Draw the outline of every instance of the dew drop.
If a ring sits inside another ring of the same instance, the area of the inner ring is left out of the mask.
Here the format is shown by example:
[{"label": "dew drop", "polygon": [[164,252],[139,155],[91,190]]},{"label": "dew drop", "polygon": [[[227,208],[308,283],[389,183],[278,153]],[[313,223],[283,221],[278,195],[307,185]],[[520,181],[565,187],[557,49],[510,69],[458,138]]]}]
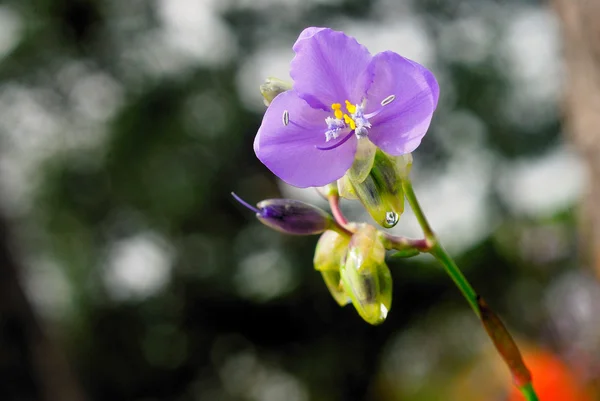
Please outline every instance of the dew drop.
[{"label": "dew drop", "polygon": [[391,212],[386,212],[385,219],[385,227],[388,228],[394,227],[398,222],[399,220],[399,216],[397,213],[393,212],[389,211]]}]

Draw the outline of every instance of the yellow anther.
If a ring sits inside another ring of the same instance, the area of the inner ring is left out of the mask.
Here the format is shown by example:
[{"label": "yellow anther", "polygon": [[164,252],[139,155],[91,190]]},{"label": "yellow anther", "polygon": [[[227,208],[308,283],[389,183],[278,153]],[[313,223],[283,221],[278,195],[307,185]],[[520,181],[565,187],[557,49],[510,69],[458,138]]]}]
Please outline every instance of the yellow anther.
[{"label": "yellow anther", "polygon": [[343,115],[344,121],[347,125],[349,125],[352,130],[356,129],[356,124],[354,120],[347,114],[345,114]]},{"label": "yellow anther", "polygon": [[347,100],[345,102],[346,108],[349,113],[354,114],[356,111],[356,106],[352,104]]},{"label": "yellow anther", "polygon": [[333,103],[331,106],[332,110],[337,110],[341,109],[341,104],[339,103]]},{"label": "yellow anther", "polygon": [[341,119],[343,115],[343,112],[339,109],[335,109],[334,114],[336,119]]}]

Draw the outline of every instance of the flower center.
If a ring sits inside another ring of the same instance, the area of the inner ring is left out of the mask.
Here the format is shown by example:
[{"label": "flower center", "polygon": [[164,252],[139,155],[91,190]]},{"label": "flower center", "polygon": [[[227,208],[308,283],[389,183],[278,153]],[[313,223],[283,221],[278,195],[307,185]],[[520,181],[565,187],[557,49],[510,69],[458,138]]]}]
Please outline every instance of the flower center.
[{"label": "flower center", "polygon": [[[360,138],[368,136],[368,129],[372,127],[369,120],[381,112],[383,108],[391,103],[395,100],[396,96],[392,94],[388,96],[380,102],[381,107],[375,111],[364,115],[365,99],[361,105],[353,105],[347,99],[345,102],[346,114],[342,110],[342,105],[339,103],[334,103],[330,106],[333,112],[333,117],[329,116],[325,119],[327,126],[327,130],[325,133],[326,143],[333,139],[337,139],[344,131],[348,132],[344,137],[332,145],[323,147],[315,145],[316,148],[322,150],[331,150],[340,146],[350,139],[353,133]],[[288,110],[284,110],[282,117],[282,122],[285,127],[291,124],[305,130],[308,129],[290,119],[290,114]]]},{"label": "flower center", "polygon": [[327,126],[327,130],[325,133],[326,140],[327,142],[333,139],[337,139],[341,132],[347,129],[353,130],[355,134],[360,137],[368,134],[367,129],[371,127],[367,117],[364,114],[364,105],[354,105],[347,100],[345,100],[345,108],[346,112],[342,111],[342,103],[334,103],[330,106],[333,112],[333,117],[330,116],[325,119]]}]

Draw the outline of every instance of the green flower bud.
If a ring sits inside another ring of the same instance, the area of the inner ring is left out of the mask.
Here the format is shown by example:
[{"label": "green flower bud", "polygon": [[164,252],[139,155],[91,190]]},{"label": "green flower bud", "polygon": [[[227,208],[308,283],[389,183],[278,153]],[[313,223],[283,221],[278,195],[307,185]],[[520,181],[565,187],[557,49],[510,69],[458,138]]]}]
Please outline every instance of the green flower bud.
[{"label": "green flower bud", "polygon": [[361,182],[354,181],[351,175],[347,176],[355,194],[372,217],[377,223],[386,228],[390,228],[396,225],[399,220],[399,216],[404,212],[404,194],[402,188],[402,179],[407,177],[412,163],[412,158],[410,154],[396,157],[387,155],[382,151],[378,149],[375,154],[373,166],[368,176]]},{"label": "green flower bud", "polygon": [[260,91],[264,99],[263,99],[266,106],[269,106],[275,97],[281,93],[292,89],[292,84],[288,82],[273,77],[269,77],[260,87]]},{"label": "green flower bud", "polygon": [[331,295],[340,306],[344,306],[352,301],[345,292],[341,283],[340,269],[345,258],[350,239],[345,236],[341,235],[333,231],[329,230],[322,234],[317,244],[314,257],[314,266],[316,270],[320,271],[327,287]]},{"label": "green flower bud", "polygon": [[392,297],[392,279],[389,269],[385,263],[385,249],[377,230],[371,225],[362,225],[351,238],[345,262],[340,271],[342,282],[345,292],[349,295],[354,306],[361,317],[370,324],[377,325],[384,321],[391,307]]}]

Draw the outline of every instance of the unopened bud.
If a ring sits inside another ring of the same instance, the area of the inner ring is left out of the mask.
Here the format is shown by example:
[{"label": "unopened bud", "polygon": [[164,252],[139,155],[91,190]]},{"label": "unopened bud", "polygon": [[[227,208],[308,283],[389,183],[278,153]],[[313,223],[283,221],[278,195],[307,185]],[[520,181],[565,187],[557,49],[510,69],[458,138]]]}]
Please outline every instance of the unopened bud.
[{"label": "unopened bud", "polygon": [[373,166],[368,176],[361,182],[355,182],[349,175],[349,180],[352,185],[354,192],[372,217],[377,223],[386,228],[390,228],[396,225],[400,216],[404,210],[404,196],[402,188],[402,179],[407,177],[410,168],[409,159],[412,163],[412,157],[401,156],[397,157],[390,156],[378,149],[375,155]]},{"label": "unopened bud", "polygon": [[317,207],[304,202],[288,199],[270,199],[259,202],[255,208],[233,193],[235,199],[243,205],[256,213],[256,217],[264,224],[276,230],[287,234],[300,235],[309,235],[322,233],[333,225],[332,217],[325,211]]},{"label": "unopened bud", "polygon": [[350,297],[359,315],[367,322],[374,325],[382,323],[386,318],[391,307],[392,297],[392,279],[389,269],[385,263],[385,249],[376,229],[369,225],[362,225],[351,238],[345,262],[340,271],[344,290]]},{"label": "unopened bud", "polygon": [[281,93],[292,89],[292,84],[288,82],[281,80],[277,78],[269,77],[260,87],[260,91],[263,97],[263,100],[266,106],[269,106],[275,97]]},{"label": "unopened bud", "polygon": [[344,290],[341,281],[340,269],[343,263],[348,248],[349,238],[330,230],[322,234],[317,244],[314,257],[314,266],[316,270],[320,271],[327,287],[331,295],[340,306],[344,306],[352,302]]}]

